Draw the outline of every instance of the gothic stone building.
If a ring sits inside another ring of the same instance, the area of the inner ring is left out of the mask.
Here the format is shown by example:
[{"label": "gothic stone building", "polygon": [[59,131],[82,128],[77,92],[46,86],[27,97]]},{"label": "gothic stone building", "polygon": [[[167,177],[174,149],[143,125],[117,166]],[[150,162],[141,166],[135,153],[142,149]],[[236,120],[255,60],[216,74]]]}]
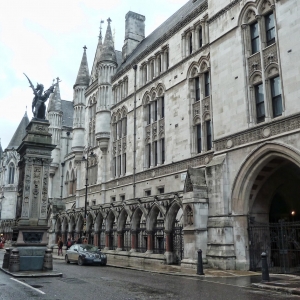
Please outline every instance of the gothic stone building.
[{"label": "gothic stone building", "polygon": [[68,110],[74,123],[66,131],[62,121],[64,117],[58,86],[49,103],[48,114],[53,141],[57,146],[53,153],[49,190],[50,201],[65,204],[65,210],[59,210],[54,204],[49,212],[49,243],[55,243],[58,236],[76,238],[86,235],[90,242],[105,250],[110,259],[124,259],[131,265],[168,263],[194,267],[197,259],[197,250],[202,249],[204,260],[209,266],[227,269],[255,269],[260,267],[260,254],[266,250],[270,266],[281,268],[283,263],[286,273],[300,268],[300,203],[299,199],[300,155],[300,89],[298,84],[300,53],[299,1],[267,0],[190,0],[166,21],[145,38],[145,16],[129,11],[125,17],[125,37],[122,51],[115,50],[109,19],[103,44],[101,34],[90,73],[88,67],[85,48],[75,84],[72,104],[74,111]]}]

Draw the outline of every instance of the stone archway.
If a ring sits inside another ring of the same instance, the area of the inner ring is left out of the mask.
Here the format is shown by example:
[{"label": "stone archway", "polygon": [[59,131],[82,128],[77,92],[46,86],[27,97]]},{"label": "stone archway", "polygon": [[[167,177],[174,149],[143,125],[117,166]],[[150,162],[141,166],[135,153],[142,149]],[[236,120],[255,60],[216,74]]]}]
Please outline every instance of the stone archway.
[{"label": "stone archway", "polygon": [[296,211],[300,212],[300,202],[297,197],[300,193],[300,154],[294,149],[278,143],[266,143],[253,151],[244,162],[234,182],[232,196],[232,216],[234,221],[235,251],[237,255],[236,260],[238,266],[243,264],[251,270],[256,270],[261,268],[261,253],[265,251],[268,255],[269,268],[274,272],[282,272],[286,273],[293,272],[298,264],[300,272],[300,243],[295,240],[300,238],[300,222],[297,226],[298,215]]}]

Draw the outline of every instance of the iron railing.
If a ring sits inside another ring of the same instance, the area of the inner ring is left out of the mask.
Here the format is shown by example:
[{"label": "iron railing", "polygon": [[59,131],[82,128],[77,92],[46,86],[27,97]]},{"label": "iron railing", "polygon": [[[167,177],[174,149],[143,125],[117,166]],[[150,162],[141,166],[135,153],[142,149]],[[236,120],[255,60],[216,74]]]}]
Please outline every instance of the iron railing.
[{"label": "iron railing", "polygon": [[277,223],[267,223],[267,224],[255,222],[253,218],[249,218],[249,227],[248,225],[249,238],[250,270],[257,271],[261,269],[261,252],[267,252],[267,259],[270,272],[277,273],[295,273],[300,272],[300,222],[286,222],[282,219]]}]

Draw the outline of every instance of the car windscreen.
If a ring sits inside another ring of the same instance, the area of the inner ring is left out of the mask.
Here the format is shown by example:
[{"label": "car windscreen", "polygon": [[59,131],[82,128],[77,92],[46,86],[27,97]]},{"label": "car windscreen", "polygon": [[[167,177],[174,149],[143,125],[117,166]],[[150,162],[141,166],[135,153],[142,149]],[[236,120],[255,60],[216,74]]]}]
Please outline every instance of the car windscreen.
[{"label": "car windscreen", "polygon": [[81,245],[80,247],[80,251],[90,251],[94,252],[92,251],[97,251],[98,249],[99,248],[92,245],[88,245],[88,244],[86,245]]}]

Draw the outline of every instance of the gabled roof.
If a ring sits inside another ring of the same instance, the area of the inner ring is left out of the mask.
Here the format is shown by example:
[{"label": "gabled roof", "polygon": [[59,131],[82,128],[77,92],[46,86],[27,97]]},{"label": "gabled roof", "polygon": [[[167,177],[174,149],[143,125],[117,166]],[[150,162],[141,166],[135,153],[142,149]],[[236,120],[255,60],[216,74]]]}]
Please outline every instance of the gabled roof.
[{"label": "gabled roof", "polygon": [[13,149],[11,148],[17,149],[21,143],[26,134],[26,127],[28,126],[29,122],[28,116],[26,111],[20,123],[11,140],[7,148],[5,149]]},{"label": "gabled roof", "polygon": [[130,55],[125,62],[119,66],[117,70],[116,75],[121,71],[131,64],[140,54],[153,44],[164,37],[165,35],[193,11],[193,10],[206,1],[207,0],[201,0],[193,1],[195,0],[190,0],[170,17],[156,29],[144,39],[140,43]]}]

